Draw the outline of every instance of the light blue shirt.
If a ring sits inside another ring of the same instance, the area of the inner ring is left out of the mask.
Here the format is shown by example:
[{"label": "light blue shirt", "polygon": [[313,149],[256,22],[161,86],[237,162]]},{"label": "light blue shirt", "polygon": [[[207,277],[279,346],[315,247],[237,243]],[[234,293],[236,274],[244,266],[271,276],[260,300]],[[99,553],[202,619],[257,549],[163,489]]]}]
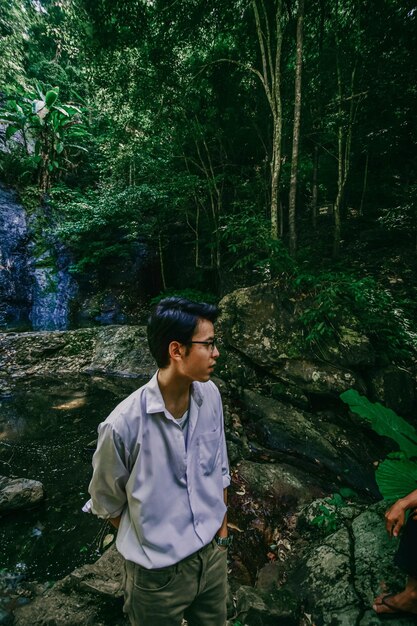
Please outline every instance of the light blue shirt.
[{"label": "light blue shirt", "polygon": [[176,563],[208,544],[221,526],[226,510],[222,492],[230,483],[221,399],[218,389],[211,381],[204,383],[196,382],[192,384],[188,419],[187,448],[181,427],[176,419],[166,410],[155,374],[149,382],[120,403],[98,429],[99,437],[96,451],[93,457],[93,475],[89,488],[91,499],[86,508],[101,518],[112,518],[122,514],[116,545],[122,556],[149,569],[168,566]]}]

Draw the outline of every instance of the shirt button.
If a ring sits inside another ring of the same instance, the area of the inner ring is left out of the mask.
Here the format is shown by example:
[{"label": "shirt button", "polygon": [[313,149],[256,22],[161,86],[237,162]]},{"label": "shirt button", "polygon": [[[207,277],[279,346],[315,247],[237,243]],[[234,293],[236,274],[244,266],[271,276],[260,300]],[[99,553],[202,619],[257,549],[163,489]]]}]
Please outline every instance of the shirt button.
[{"label": "shirt button", "polygon": [[195,525],[197,526],[199,523],[198,519],[197,521],[196,519]]}]

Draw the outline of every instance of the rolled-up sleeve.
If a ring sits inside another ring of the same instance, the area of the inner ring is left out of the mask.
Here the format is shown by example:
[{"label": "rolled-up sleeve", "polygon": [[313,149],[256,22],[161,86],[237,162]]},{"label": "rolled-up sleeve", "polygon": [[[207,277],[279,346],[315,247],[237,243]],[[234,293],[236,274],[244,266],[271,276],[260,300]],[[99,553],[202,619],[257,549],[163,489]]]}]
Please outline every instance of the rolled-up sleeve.
[{"label": "rolled-up sleeve", "polygon": [[221,447],[222,478],[223,482],[223,489],[227,488],[230,484],[231,480],[228,459],[227,449],[225,435],[224,427],[224,423],[223,408],[221,398],[219,393],[219,408],[221,419],[222,437],[220,445]]},{"label": "rolled-up sleeve", "polygon": [[125,487],[129,477],[129,456],[122,439],[114,429],[112,424],[104,422],[98,428],[98,439],[97,448],[93,456],[93,475],[89,487],[89,492],[91,496],[91,512],[101,518],[107,519],[117,517],[121,514],[126,504],[127,499]]}]

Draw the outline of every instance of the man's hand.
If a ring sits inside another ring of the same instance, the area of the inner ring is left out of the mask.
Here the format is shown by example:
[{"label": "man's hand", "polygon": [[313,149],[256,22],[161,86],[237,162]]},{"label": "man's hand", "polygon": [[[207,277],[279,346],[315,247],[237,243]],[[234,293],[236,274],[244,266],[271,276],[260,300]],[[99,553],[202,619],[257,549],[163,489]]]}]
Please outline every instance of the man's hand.
[{"label": "man's hand", "polygon": [[385,522],[387,531],[390,536],[397,537],[405,521],[405,515],[407,508],[407,506],[403,499],[399,499],[389,508],[385,514]]},{"label": "man's hand", "polygon": [[121,515],[118,516],[114,518],[109,518],[108,520],[117,530],[119,527],[121,519]]}]

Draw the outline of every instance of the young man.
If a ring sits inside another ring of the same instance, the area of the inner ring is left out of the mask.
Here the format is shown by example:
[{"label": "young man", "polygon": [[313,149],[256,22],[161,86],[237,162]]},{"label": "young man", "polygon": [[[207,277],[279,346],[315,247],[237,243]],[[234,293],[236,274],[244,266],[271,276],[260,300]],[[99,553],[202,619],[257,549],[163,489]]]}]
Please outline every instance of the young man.
[{"label": "young man", "polygon": [[226,513],[226,490],[230,482],[220,393],[210,379],[219,354],[215,342],[214,325],[219,312],[215,306],[173,297],[160,301],[148,320],[148,343],[159,369],[150,381],[123,401],[99,427],[98,446],[93,458],[93,475],[89,488],[92,512],[110,521],[118,530],[116,545],[124,559],[125,571],[125,609],[133,626],[180,626],[184,617],[190,626],[224,626],[226,622],[226,549],[228,545]]}]

